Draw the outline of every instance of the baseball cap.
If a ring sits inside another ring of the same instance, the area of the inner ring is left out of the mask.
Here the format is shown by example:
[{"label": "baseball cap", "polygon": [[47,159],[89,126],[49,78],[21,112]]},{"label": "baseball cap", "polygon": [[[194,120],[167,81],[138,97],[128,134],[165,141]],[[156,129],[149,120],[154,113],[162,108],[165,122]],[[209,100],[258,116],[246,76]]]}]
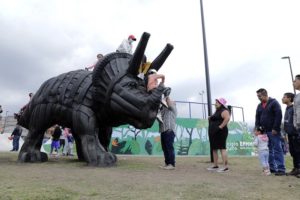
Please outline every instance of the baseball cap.
[{"label": "baseball cap", "polygon": [[136,41],[136,39],[134,35],[129,35],[128,39],[133,39],[131,40]]}]

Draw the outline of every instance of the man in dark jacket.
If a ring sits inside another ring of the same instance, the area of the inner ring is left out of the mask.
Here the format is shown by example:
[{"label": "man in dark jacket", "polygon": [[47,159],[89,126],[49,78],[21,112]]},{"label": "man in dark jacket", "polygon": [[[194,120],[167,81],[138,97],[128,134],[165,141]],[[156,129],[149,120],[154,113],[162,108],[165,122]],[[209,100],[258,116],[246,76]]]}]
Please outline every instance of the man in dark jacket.
[{"label": "man in dark jacket", "polygon": [[294,113],[293,106],[294,94],[292,93],[285,93],[282,99],[282,103],[287,105],[284,117],[284,130],[288,137],[289,145],[289,150],[291,155],[293,159],[293,167],[292,171],[288,173],[288,175],[292,175],[296,176],[296,175],[300,174],[300,142],[298,139],[298,134],[296,129],[293,124],[293,117]]},{"label": "man in dark jacket", "polygon": [[256,91],[258,99],[262,102],[257,106],[255,124],[256,128],[260,126],[264,127],[268,136],[269,140],[269,159],[270,171],[276,175],[285,175],[285,167],[284,154],[282,146],[281,134],[280,130],[282,115],[281,107],[277,100],[272,98],[268,96],[267,90],[262,88]]},{"label": "man in dark jacket", "polygon": [[22,132],[22,130],[21,126],[17,125],[16,126],[11,135],[11,136],[13,139],[13,149],[10,151],[18,151],[19,149],[19,142]]}]

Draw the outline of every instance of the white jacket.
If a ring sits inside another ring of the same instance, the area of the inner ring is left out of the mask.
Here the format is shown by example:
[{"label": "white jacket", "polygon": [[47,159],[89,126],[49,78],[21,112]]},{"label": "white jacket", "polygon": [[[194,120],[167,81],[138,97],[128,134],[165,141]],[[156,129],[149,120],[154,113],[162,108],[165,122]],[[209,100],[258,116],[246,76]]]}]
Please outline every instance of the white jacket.
[{"label": "white jacket", "polygon": [[128,40],[130,39],[124,39],[122,43],[120,45],[117,50],[117,52],[126,53],[132,54],[132,43]]},{"label": "white jacket", "polygon": [[265,134],[260,134],[262,135],[255,136],[254,142],[253,143],[256,148],[257,146],[258,151],[268,150],[268,142],[269,140],[267,135]]}]

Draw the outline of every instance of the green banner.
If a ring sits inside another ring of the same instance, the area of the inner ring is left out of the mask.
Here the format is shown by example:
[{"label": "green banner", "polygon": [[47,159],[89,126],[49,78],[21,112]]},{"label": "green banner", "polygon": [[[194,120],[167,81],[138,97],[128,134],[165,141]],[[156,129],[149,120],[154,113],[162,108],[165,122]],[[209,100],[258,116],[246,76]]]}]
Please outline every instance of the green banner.
[{"label": "green banner", "polygon": [[[163,155],[160,138],[158,124],[156,121],[151,128],[143,130],[137,129],[129,125],[125,125],[115,128],[114,127],[110,148],[113,153],[120,154],[145,155]],[[208,136],[208,121],[202,119],[176,118],[176,129],[175,133],[176,135],[174,144],[176,155],[209,155],[210,151]],[[227,148],[229,155],[253,155],[254,151],[253,146],[253,137],[248,129],[247,124],[242,122],[230,122],[228,126],[229,134],[227,140]]]}]

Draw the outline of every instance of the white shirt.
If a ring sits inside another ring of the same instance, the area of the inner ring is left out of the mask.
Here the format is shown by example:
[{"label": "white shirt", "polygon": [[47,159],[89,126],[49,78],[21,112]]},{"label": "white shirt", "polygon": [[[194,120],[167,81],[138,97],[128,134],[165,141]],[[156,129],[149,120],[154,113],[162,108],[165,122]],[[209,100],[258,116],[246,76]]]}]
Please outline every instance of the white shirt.
[{"label": "white shirt", "polygon": [[126,53],[132,54],[132,42],[128,40],[131,40],[129,39],[125,39],[120,45],[117,50],[117,52]]}]

